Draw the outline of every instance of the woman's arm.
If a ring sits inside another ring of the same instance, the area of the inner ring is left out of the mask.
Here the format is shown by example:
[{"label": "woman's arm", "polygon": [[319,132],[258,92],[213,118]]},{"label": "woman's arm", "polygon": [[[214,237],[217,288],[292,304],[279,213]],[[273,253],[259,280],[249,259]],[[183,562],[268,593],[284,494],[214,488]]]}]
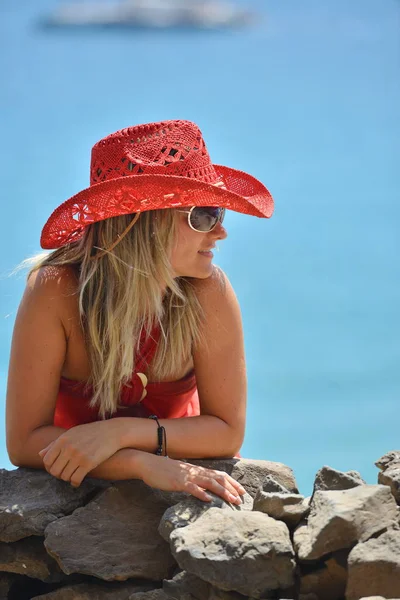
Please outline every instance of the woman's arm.
[{"label": "woman's arm", "polygon": [[[201,416],[158,421],[166,428],[168,455],[172,458],[232,457],[239,452],[244,437],[246,412],[246,390],[247,386],[242,325],[239,305],[232,287],[226,275],[219,269],[215,268],[211,277],[201,280],[193,280],[201,304],[205,314],[204,340],[194,351],[193,356],[201,410]],[[113,419],[109,422],[119,437],[121,447],[127,447],[154,452],[157,446],[157,425],[153,420],[123,417]]]}]

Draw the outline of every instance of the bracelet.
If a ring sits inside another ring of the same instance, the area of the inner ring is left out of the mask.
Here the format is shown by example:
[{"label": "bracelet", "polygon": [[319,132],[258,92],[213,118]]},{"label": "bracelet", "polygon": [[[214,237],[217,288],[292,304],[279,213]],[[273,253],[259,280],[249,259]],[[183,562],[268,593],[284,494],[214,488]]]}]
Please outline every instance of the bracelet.
[{"label": "bracelet", "polygon": [[[158,417],[155,415],[151,415],[147,418],[154,419],[157,423],[158,427],[157,431],[158,439],[158,447],[155,453],[156,455],[163,456],[167,456],[167,447],[166,432],[164,427],[159,425]],[[163,446],[163,437],[164,439],[164,447],[165,453],[164,455]]]}]

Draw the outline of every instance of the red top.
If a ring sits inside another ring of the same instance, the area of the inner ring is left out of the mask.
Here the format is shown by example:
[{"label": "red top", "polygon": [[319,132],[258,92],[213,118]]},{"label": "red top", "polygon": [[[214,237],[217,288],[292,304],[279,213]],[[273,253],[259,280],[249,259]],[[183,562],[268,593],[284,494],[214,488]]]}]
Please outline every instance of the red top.
[{"label": "red top", "polygon": [[[129,416],[147,418],[151,415],[155,415],[161,419],[166,419],[196,416],[200,415],[200,406],[194,370],[190,371],[185,377],[177,381],[143,384],[143,379],[139,376],[154,356],[160,333],[158,329],[154,329],[150,338],[145,339],[142,335],[140,347],[140,353],[130,385],[123,386],[118,404],[119,408],[110,418]],[[92,389],[86,386],[85,381],[75,381],[61,377],[54,418],[54,425],[67,429],[78,425],[100,420],[97,408],[90,408],[89,402],[92,396]],[[141,400],[145,388],[147,395]],[[235,457],[240,458],[239,452]]]},{"label": "red top", "polygon": [[[118,409],[110,418],[125,416],[134,417],[147,417],[154,414],[159,418],[164,419],[195,416],[200,414],[200,408],[195,375],[193,370],[180,380],[176,381],[144,384],[145,379],[142,373],[153,357],[155,353],[160,335],[159,328],[154,328],[150,336],[146,339],[144,333],[142,335],[139,354],[130,384],[123,386],[118,403]],[[61,377],[54,418],[54,425],[68,429],[77,425],[100,420],[97,408],[90,408],[89,403],[92,396],[92,389],[86,386],[85,381],[75,381]],[[148,394],[141,400],[144,394],[145,389]]]}]

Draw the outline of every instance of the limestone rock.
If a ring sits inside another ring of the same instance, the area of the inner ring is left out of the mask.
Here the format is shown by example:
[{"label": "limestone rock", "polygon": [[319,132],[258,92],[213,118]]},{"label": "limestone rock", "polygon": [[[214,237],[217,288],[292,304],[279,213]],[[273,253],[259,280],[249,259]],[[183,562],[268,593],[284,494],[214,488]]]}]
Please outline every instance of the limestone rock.
[{"label": "limestone rock", "polygon": [[169,600],[168,597],[162,589],[151,590],[153,591],[135,593],[131,595],[130,595],[128,600]]},{"label": "limestone rock", "polygon": [[348,563],[348,582],[346,593],[346,600],[356,600],[369,595],[380,595],[386,598],[400,597],[400,530],[390,529],[378,537],[356,545],[349,554]]},{"label": "limestone rock", "polygon": [[186,526],[193,522],[209,509],[213,507],[217,507],[222,509],[235,510],[252,510],[253,504],[253,500],[250,495],[246,493],[242,498],[242,505],[235,505],[227,502],[212,492],[208,492],[212,498],[212,502],[205,502],[193,496],[184,500],[178,504],[168,508],[161,519],[158,530],[161,536],[169,543],[170,533],[177,528]]},{"label": "limestone rock", "polygon": [[305,503],[302,495],[285,493],[271,492],[265,492],[259,489],[254,500],[254,505],[253,510],[262,512],[278,520],[285,522],[289,528],[294,528],[309,511],[309,506]]},{"label": "limestone rock", "polygon": [[13,542],[32,535],[43,536],[46,526],[51,522],[70,513],[87,502],[97,493],[109,485],[109,482],[96,481],[92,478],[84,481],[79,488],[74,488],[68,483],[53,477],[46,472],[35,469],[18,468],[11,471],[0,469],[0,541],[7,542]]},{"label": "limestone rock", "polygon": [[375,534],[392,525],[397,515],[397,507],[388,487],[377,485],[362,485],[351,489],[340,491],[316,491],[311,503],[307,526],[301,525],[294,531],[294,546],[301,561],[313,560],[321,558],[331,552],[342,549],[350,548],[358,541],[365,541]]},{"label": "limestone rock", "polygon": [[269,474],[278,483],[292,493],[298,493],[296,482],[291,468],[281,463],[262,460],[248,459],[233,459],[191,459],[187,462],[200,465],[209,468],[225,471],[243,486],[250,495],[254,498],[258,489]]},{"label": "limestone rock", "polygon": [[392,466],[395,464],[400,464],[400,450],[396,450],[398,451],[391,451],[382,456],[382,457],[375,462],[375,465],[382,470],[384,470],[390,466]]},{"label": "limestone rock", "polygon": [[8,544],[0,541],[0,571],[3,571],[25,575],[46,582],[61,582],[66,580],[67,576],[62,572],[57,563],[46,551],[43,544],[44,538],[40,538],[32,535],[31,537]]},{"label": "limestone rock", "polygon": [[260,598],[270,591],[287,588],[294,584],[294,555],[287,526],[283,522],[275,520],[260,512],[239,511],[230,511],[211,508],[193,523],[186,527],[177,529],[171,533],[170,542],[172,551],[180,567],[208,582],[221,590],[234,591],[255,598]]},{"label": "limestone rock", "polygon": [[4,573],[0,572],[0,600],[7,600],[9,597],[9,593],[17,577],[8,573]]},{"label": "limestone rock", "polygon": [[389,466],[386,470],[378,474],[378,481],[380,484],[389,486],[394,497],[397,503],[400,505],[400,463],[394,463],[393,466]]},{"label": "limestone rock", "polygon": [[[159,522],[166,509],[166,504],[155,498],[152,489],[139,480],[129,480],[120,482],[109,488],[83,508],[77,509],[72,515],[49,524],[45,532],[45,546],[50,555],[55,558],[65,573],[82,573],[95,576],[108,581],[115,580],[123,581],[129,578],[137,577],[155,580],[161,580],[169,576],[175,564],[167,543],[162,539],[157,530]],[[80,532],[77,544],[77,533],[71,536],[71,532]]]},{"label": "limestone rock", "polygon": [[314,483],[314,494],[316,491],[339,490],[344,490],[356,487],[365,483],[358,472],[351,472],[345,473],[327,466],[324,466],[317,472]]},{"label": "limestone rock", "polygon": [[258,489],[267,492],[277,492],[283,494],[290,494],[289,490],[276,481],[271,475],[267,475],[262,482],[261,487]]},{"label": "limestone rock", "polygon": [[326,561],[323,567],[310,572],[301,577],[300,590],[300,595],[314,594],[318,598],[325,600],[340,600],[344,599],[347,577],[346,561],[338,561],[334,556]]},{"label": "limestone rock", "polygon": [[75,585],[68,585],[48,593],[33,597],[32,600],[130,600],[130,598],[137,600],[135,596],[131,596],[136,593],[145,592],[154,588],[154,583],[135,581],[128,581],[130,582],[116,583],[105,582],[99,583],[83,583]]},{"label": "limestone rock", "polygon": [[163,590],[167,595],[169,600],[245,600],[249,600],[245,596],[233,591],[223,591],[213,586],[209,583],[190,573],[182,571],[171,580],[163,580]]}]

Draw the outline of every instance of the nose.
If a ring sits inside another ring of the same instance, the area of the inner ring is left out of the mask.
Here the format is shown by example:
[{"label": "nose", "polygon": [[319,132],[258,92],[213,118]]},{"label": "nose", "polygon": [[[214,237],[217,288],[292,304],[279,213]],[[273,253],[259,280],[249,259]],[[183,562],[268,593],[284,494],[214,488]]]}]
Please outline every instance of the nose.
[{"label": "nose", "polygon": [[214,229],[212,230],[211,235],[216,239],[222,240],[226,238],[228,234],[225,228],[222,224],[221,222],[218,222]]}]

